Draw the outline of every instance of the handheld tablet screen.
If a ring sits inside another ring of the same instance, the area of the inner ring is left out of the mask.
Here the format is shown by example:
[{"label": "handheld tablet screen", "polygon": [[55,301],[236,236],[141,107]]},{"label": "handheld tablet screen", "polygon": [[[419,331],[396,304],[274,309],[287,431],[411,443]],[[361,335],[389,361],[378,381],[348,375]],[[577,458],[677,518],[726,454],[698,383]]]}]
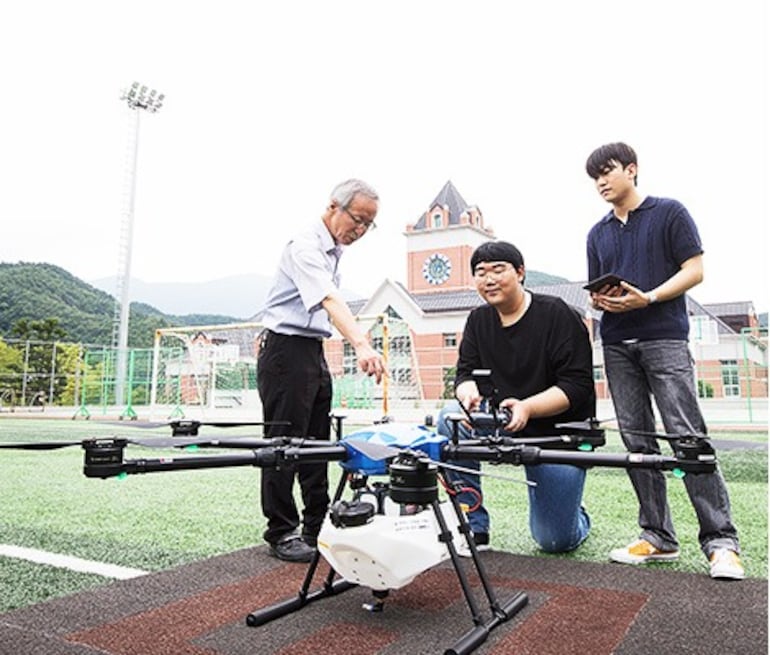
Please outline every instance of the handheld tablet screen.
[{"label": "handheld tablet screen", "polygon": [[619,286],[622,279],[614,274],[605,274],[605,275],[590,281],[582,288],[593,292],[597,292],[607,286]]}]

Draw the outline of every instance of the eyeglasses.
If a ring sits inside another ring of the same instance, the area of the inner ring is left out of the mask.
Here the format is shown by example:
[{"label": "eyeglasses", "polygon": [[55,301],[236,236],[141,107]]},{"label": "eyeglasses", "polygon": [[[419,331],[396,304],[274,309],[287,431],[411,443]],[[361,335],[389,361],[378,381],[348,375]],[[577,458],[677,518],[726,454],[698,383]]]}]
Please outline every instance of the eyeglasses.
[{"label": "eyeglasses", "polygon": [[475,280],[481,280],[489,276],[494,280],[498,280],[504,276],[509,271],[514,269],[512,264],[505,262],[500,262],[496,263],[492,263],[486,266],[481,265],[476,268],[473,273]]},{"label": "eyeglasses", "polygon": [[345,207],[341,207],[342,211],[344,211],[350,218],[358,229],[362,227],[364,231],[373,230],[377,227],[374,221],[367,221],[353,214]]}]

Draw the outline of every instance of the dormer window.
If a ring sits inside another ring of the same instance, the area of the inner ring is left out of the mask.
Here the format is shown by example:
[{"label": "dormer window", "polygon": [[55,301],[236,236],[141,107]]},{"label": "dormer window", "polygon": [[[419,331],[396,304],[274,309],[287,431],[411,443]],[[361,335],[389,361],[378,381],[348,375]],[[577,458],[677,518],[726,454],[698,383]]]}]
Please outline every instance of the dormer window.
[{"label": "dormer window", "polygon": [[439,211],[435,211],[431,216],[431,226],[434,228],[439,228],[443,226],[443,214]]}]

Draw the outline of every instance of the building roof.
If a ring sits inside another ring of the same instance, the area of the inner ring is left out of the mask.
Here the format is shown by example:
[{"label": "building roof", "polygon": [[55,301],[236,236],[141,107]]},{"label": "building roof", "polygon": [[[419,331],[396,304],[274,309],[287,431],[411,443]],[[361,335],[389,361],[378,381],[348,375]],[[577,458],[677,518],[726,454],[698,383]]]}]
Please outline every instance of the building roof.
[{"label": "building roof", "polygon": [[452,311],[468,311],[480,305],[484,302],[475,290],[455,290],[455,291],[415,293],[409,294],[421,310],[426,313],[438,313]]},{"label": "building roof", "polygon": [[367,299],[359,299],[350,301],[352,300],[347,301],[347,304],[353,314],[357,315],[362,308],[364,307],[367,302]]},{"label": "building roof", "polygon": [[589,314],[596,319],[601,314],[592,308],[589,301],[589,294],[583,287],[584,282],[569,282],[559,284],[535,286],[529,289],[535,293],[554,296],[562,298],[565,302],[580,312],[581,315]]},{"label": "building roof", "polygon": [[[447,312],[469,311],[483,304],[483,300],[475,290],[469,289],[464,290],[434,291],[419,293],[410,293],[401,283],[395,282],[399,287],[410,297],[420,310],[428,314]],[[583,314],[589,309],[587,292],[582,287],[583,282],[527,287],[531,292],[559,297]],[[348,303],[354,313],[364,305]],[[596,317],[600,314],[591,309],[591,313]]]},{"label": "building roof", "polygon": [[[425,314],[434,315],[444,313],[470,311],[484,302],[475,290],[434,291],[419,293],[410,293],[401,282],[392,282]],[[583,287],[585,281],[565,283],[527,287],[527,289],[535,293],[560,297],[582,315],[592,318],[597,326],[602,314],[593,309],[589,302],[589,294]],[[719,334],[736,334],[735,330],[706,307],[687,295],[686,300],[688,314],[692,316],[706,316],[715,322]],[[355,315],[366,305],[367,300],[357,300],[347,303]]]},{"label": "building roof", "polygon": [[689,316],[701,316],[705,315],[716,323],[718,332],[720,334],[736,334],[737,332],[724,321],[719,316],[696,301],[689,295],[686,295],[687,311]]},{"label": "building roof", "polygon": [[447,182],[435,198],[430,204],[427,211],[423,213],[413,227],[413,229],[419,230],[427,228],[428,211],[437,205],[448,208],[448,225],[460,225],[460,215],[468,208],[468,205],[454,186],[451,181]]},{"label": "building roof", "polygon": [[718,316],[755,316],[756,312],[752,301],[733,301],[735,302],[715,303],[709,303],[702,305],[711,313]]}]

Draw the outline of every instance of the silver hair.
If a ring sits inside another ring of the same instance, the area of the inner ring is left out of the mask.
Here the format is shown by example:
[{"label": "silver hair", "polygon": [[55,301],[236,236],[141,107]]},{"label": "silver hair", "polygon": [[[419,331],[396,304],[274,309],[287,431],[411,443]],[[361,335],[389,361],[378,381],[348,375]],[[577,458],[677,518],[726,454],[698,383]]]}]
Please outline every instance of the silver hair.
[{"label": "silver hair", "polygon": [[342,208],[347,208],[357,194],[361,194],[375,201],[379,201],[379,197],[375,190],[369,185],[361,180],[353,178],[340,183],[334,188],[331,194],[331,200],[338,204]]}]

